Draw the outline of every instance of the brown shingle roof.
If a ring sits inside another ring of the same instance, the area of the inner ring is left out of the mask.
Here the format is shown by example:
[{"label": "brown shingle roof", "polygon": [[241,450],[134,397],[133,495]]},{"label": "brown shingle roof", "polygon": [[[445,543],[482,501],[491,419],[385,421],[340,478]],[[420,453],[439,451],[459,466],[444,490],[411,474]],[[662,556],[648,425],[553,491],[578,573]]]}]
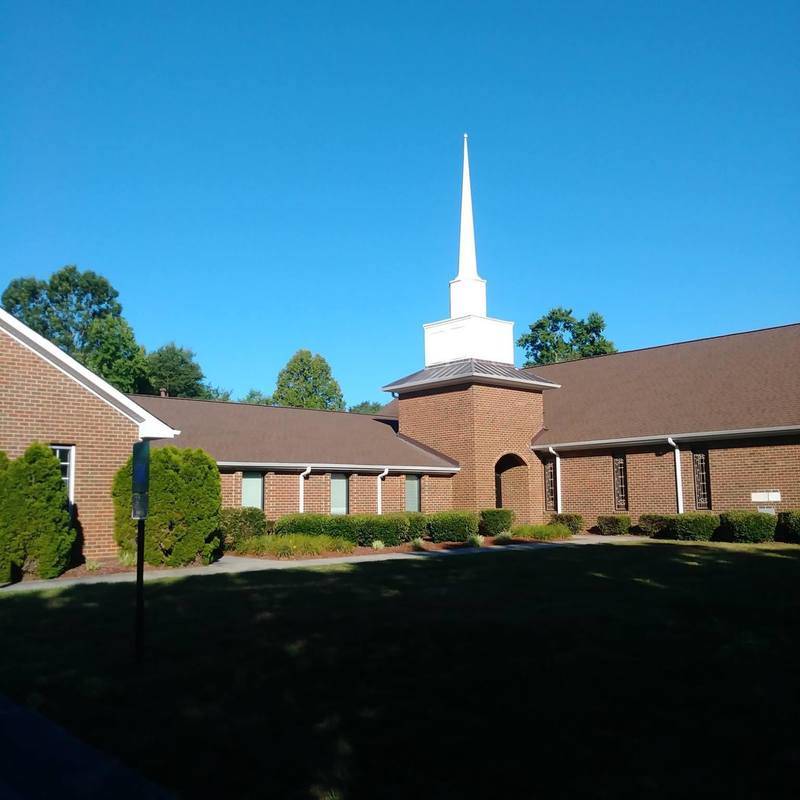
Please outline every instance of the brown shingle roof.
[{"label": "brown shingle roof", "polygon": [[535,446],[687,433],[753,429],[800,425],[800,324],[784,326],[535,367],[536,375],[560,383],[562,388],[544,394],[544,430],[534,441]]},{"label": "brown shingle roof", "polygon": [[250,404],[137,395],[131,398],[158,418],[179,429],[182,433],[175,441],[158,443],[205,449],[217,462],[244,464],[346,465],[430,468],[434,470],[452,470],[456,462],[396,433],[390,424],[363,414],[261,406]]}]

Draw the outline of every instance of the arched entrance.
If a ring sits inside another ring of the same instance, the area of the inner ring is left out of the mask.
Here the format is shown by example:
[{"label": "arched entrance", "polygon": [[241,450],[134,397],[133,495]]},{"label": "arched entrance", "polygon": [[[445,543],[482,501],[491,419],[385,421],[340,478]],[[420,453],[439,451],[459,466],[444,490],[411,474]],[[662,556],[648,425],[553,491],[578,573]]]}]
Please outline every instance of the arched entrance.
[{"label": "arched entrance", "polygon": [[530,499],[529,494],[529,475],[527,463],[518,455],[510,453],[501,457],[495,464],[495,507],[512,509],[518,522],[527,522],[529,518]]}]

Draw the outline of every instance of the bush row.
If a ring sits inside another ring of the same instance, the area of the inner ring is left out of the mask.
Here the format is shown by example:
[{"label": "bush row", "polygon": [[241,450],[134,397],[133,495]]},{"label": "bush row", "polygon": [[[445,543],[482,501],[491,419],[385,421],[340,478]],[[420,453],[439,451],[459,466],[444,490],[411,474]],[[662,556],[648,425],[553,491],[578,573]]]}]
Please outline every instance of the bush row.
[{"label": "bush row", "polygon": [[21,457],[11,461],[0,451],[0,583],[21,578],[23,574],[31,574],[43,578],[53,578],[62,573],[69,565],[76,539],[76,532],[72,524],[67,489],[62,478],[58,458],[48,446],[40,443],[32,443]]},{"label": "bush row", "polygon": [[544,541],[569,538],[572,534],[571,529],[565,525],[560,523],[552,522],[548,524],[532,525],[522,525],[514,527],[511,531],[513,538],[526,539],[530,539]]}]

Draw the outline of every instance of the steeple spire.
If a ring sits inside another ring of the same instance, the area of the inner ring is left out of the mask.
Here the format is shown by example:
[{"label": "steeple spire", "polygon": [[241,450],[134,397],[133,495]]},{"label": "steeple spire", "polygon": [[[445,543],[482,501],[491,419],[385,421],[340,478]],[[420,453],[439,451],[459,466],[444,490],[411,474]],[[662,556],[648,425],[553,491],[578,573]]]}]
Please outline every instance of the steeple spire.
[{"label": "steeple spire", "polygon": [[450,318],[456,318],[473,315],[485,317],[487,313],[485,281],[478,276],[477,264],[468,149],[468,138],[465,132],[463,147],[463,164],[461,210],[458,273],[456,279],[450,282]]}]

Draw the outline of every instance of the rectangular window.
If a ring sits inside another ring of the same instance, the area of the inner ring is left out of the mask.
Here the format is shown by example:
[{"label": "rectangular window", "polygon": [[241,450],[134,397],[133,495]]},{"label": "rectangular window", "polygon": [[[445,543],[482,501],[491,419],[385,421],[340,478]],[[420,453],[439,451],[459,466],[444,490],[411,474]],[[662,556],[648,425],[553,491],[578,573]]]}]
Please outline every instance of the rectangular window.
[{"label": "rectangular window", "polygon": [[62,479],[66,485],[70,504],[74,503],[74,483],[75,447],[68,445],[50,445],[50,449],[54,452],[59,461]]},{"label": "rectangular window", "polygon": [[613,455],[614,504],[615,510],[628,510],[628,490],[627,479],[626,458],[624,454]]},{"label": "rectangular window", "polygon": [[545,498],[545,509],[551,511],[556,511],[556,486],[555,459],[551,458],[544,462]]},{"label": "rectangular window", "polygon": [[421,512],[420,477],[416,475],[405,475],[405,512]]},{"label": "rectangular window", "polygon": [[708,453],[705,451],[697,451],[692,453],[693,461],[694,482],[695,490],[695,509],[706,510],[711,509],[710,483]]},{"label": "rectangular window", "polygon": [[330,480],[330,514],[347,514],[349,511],[349,495],[348,476],[344,474],[332,474]]},{"label": "rectangular window", "polygon": [[242,507],[253,507],[263,510],[263,474],[258,472],[242,472],[242,492],[241,503]]}]

